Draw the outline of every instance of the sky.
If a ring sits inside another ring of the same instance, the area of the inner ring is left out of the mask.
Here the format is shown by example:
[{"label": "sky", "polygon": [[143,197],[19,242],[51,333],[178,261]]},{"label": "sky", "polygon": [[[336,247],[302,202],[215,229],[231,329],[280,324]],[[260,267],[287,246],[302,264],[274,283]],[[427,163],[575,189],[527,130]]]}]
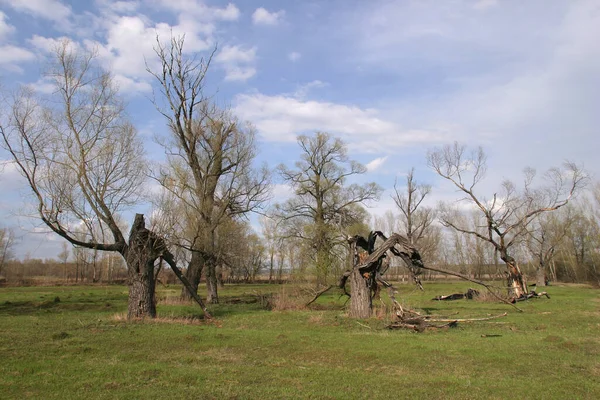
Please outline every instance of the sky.
[{"label": "sky", "polygon": [[[258,133],[259,161],[274,167],[281,163],[291,166],[300,155],[295,136],[323,130],[346,141],[350,157],[366,165],[368,171],[355,182],[377,181],[384,189],[380,201],[368,204],[370,212],[378,216],[395,207],[390,196],[396,179],[401,187],[407,171],[414,166],[417,181],[433,185],[430,203],[458,198],[458,194],[427,167],[426,152],[457,141],[472,147],[482,146],[488,157],[488,174],[475,191],[490,198],[505,178],[520,181],[524,167],[530,166],[541,172],[568,159],[584,167],[594,180],[600,170],[600,158],[596,157],[600,119],[600,0],[370,0],[239,1],[181,0],[148,0],[126,1],[98,0],[0,0],[0,82],[6,90],[24,84],[43,94],[52,90],[41,72],[56,41],[66,36],[85,48],[96,48],[101,65],[113,74],[128,105],[127,112],[143,139],[148,156],[159,159],[162,153],[152,138],[166,133],[165,121],[149,100],[152,94],[152,77],[146,72],[145,61],[152,65],[154,38],[185,34],[186,52],[204,55],[217,47],[206,86],[220,105],[231,107],[238,117],[254,124]],[[0,224],[15,230],[19,240],[15,250],[17,257],[54,258],[60,251],[61,239],[47,233],[37,220],[25,217],[23,210],[32,199],[6,153],[0,153],[4,168],[0,175]],[[290,188],[276,179],[272,201],[281,201],[290,195]]]}]

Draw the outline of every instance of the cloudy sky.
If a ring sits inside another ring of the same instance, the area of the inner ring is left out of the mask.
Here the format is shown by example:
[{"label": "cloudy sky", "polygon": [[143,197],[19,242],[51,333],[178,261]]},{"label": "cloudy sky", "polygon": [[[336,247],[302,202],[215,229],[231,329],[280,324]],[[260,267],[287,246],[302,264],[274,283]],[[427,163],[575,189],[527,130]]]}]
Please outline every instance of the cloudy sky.
[{"label": "cloudy sky", "polygon": [[[86,47],[97,47],[101,64],[112,71],[128,104],[128,112],[146,142],[149,155],[161,156],[151,137],[165,133],[165,122],[147,99],[152,92],[150,75],[145,71],[144,59],[151,63],[156,35],[186,34],[186,51],[204,53],[218,46],[207,84],[220,104],[231,106],[240,118],[251,121],[258,129],[262,162],[292,164],[298,157],[297,134],[324,130],[346,140],[351,157],[367,165],[369,172],[358,180],[377,182],[386,189],[379,203],[371,204],[373,213],[382,213],[394,205],[388,196],[396,178],[402,180],[407,170],[415,166],[417,180],[433,184],[432,202],[457,196],[426,168],[426,150],[456,141],[473,146],[483,146],[489,158],[488,179],[481,185],[480,192],[491,196],[503,178],[518,180],[524,166],[532,166],[541,171],[567,160],[578,162],[595,176],[600,169],[597,153],[600,117],[600,0],[380,0],[228,1],[194,0],[82,1],[70,0],[0,0],[0,80],[6,90],[23,83],[45,93],[49,86],[40,73],[50,50],[61,37],[68,37]],[[21,238],[16,256],[48,257],[60,252],[58,239],[33,232],[40,230],[35,222],[17,216],[28,199],[14,167],[6,163],[0,178],[0,211],[3,226],[13,227]],[[284,196],[287,189],[278,185],[275,196]]]}]

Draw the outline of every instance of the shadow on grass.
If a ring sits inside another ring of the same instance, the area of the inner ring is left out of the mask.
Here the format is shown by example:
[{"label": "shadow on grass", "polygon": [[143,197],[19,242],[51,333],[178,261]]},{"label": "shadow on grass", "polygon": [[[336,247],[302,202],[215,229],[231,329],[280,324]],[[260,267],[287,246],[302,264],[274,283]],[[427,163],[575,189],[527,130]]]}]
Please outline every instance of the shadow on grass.
[{"label": "shadow on grass", "polygon": [[110,303],[106,302],[72,303],[62,303],[58,297],[56,299],[41,302],[25,301],[14,301],[16,302],[6,301],[0,304],[0,315],[8,315],[12,316],[31,315],[38,313],[42,311],[47,312],[74,311],[114,311],[114,306]]}]

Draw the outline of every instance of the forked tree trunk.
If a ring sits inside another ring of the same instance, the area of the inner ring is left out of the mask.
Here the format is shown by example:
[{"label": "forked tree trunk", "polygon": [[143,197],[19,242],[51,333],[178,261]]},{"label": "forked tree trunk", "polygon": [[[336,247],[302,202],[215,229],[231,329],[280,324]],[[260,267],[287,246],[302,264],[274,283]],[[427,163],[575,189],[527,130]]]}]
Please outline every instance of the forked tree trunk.
[{"label": "forked tree trunk", "polygon": [[[199,252],[192,252],[191,260],[190,260],[185,276],[191,285],[195,293],[197,293],[199,285],[204,264],[204,260]],[[181,298],[184,300],[192,300],[192,296],[187,288],[184,286],[182,287]]]}]

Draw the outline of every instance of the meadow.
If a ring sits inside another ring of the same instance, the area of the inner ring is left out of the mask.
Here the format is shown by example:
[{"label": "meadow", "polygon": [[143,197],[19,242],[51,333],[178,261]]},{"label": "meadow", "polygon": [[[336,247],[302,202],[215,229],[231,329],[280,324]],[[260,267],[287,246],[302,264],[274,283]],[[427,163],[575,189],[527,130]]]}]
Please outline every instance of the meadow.
[{"label": "meadow", "polygon": [[158,320],[125,321],[127,287],[121,286],[0,287],[0,399],[133,399],[137,398],[266,399],[322,399],[431,398],[484,399],[524,398],[557,399],[600,399],[600,291],[586,286],[553,285],[547,289],[552,299],[542,298],[520,303],[521,313],[499,302],[464,300],[441,302],[430,300],[436,295],[460,292],[469,286],[464,283],[426,283],[424,292],[416,291],[412,286],[400,285],[398,299],[406,306],[427,313],[458,318],[483,317],[508,312],[508,316],[487,321],[459,323],[458,327],[424,332],[385,329],[390,317],[382,316],[363,321],[348,319],[343,308],[344,301],[334,292],[321,297],[313,309],[278,311],[268,311],[256,297],[283,290],[277,285],[228,285],[221,292],[222,304],[210,308],[216,319],[203,322],[199,307],[172,301],[179,294],[180,286],[161,286],[158,290]]}]

